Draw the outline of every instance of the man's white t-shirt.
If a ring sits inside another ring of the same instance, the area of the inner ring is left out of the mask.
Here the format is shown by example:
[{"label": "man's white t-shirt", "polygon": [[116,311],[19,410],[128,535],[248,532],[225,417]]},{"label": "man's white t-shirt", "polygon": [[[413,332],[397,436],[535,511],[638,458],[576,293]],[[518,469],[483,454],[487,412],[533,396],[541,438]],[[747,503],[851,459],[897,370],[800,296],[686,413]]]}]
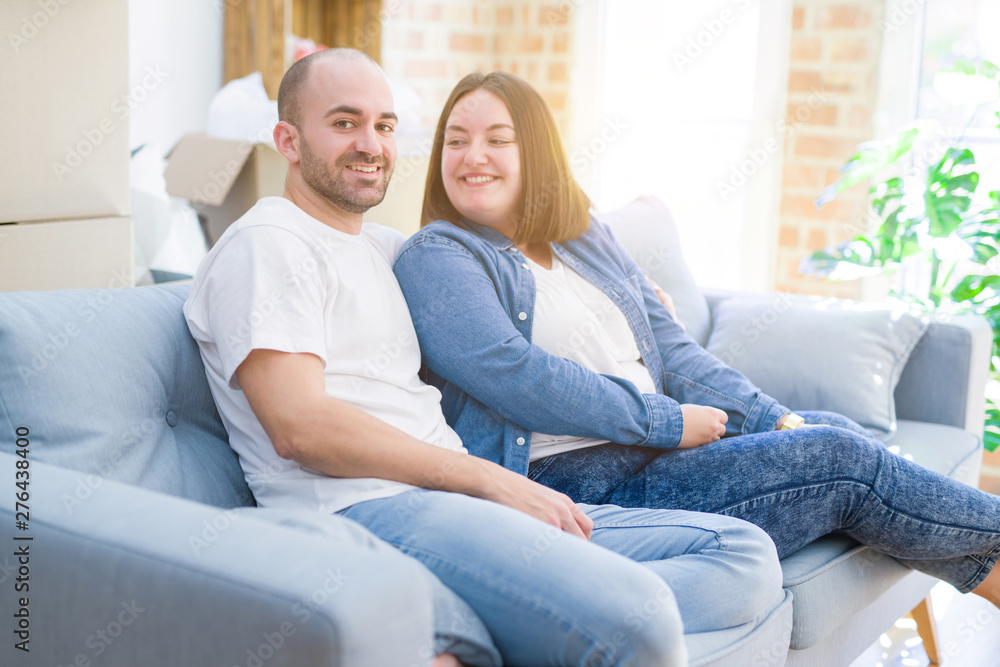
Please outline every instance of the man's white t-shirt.
[{"label": "man's white t-shirt", "polygon": [[419,380],[420,351],[408,308],[390,266],[404,239],[398,231],[367,223],[359,236],[341,232],[309,216],[287,199],[267,196],[228,228],[199,267],[183,310],[190,330],[198,343],[213,396],[251,490],[260,506],[307,509],[331,513],[363,501],[391,496],[414,487],[406,484],[373,478],[337,478],[314,471],[278,455],[239,387],[235,371],[254,348],[317,355],[324,363],[326,395],[354,406],[418,439],[451,450],[465,451],[457,434],[446,424],[440,406],[440,392]]},{"label": "man's white t-shirt", "polygon": [[[532,342],[550,354],[571,360],[592,371],[629,379],[642,393],[656,393],[656,386],[642,359],[633,334],[623,313],[605,294],[575,271],[561,262],[553,252],[551,271],[529,260],[536,287],[536,295],[532,329]],[[606,443],[600,439],[533,433],[529,460],[534,461],[547,456]]]}]

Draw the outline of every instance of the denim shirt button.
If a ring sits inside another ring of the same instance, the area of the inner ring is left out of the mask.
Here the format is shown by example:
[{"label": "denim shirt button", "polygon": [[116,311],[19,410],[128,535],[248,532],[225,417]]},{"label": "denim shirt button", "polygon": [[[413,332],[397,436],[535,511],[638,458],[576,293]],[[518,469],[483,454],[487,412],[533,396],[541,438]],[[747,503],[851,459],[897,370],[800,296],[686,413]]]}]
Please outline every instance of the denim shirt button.
[{"label": "denim shirt button", "polygon": [[523,321],[527,319],[527,314],[524,312],[520,312],[518,315],[519,320]]},{"label": "denim shirt button", "polygon": [[530,268],[528,264],[526,263],[522,263],[522,267],[526,270],[530,270]]},{"label": "denim shirt button", "polygon": [[519,436],[516,440],[516,444],[522,447],[525,443],[525,438]]}]

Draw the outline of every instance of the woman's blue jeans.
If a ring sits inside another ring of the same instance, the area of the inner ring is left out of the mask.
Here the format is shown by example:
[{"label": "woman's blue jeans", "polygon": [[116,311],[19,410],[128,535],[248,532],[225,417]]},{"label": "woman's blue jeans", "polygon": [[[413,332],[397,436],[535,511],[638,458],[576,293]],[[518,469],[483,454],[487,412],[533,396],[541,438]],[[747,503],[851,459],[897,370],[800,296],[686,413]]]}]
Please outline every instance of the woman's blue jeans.
[{"label": "woman's blue jeans", "polygon": [[581,507],[596,524],[590,543],[510,508],[459,494],[417,489],[388,498],[362,502],[339,512],[424,564],[482,619],[507,665],[680,665],[720,647],[712,643],[712,631],[720,631],[732,643],[754,632],[785,600],[779,563],[771,541],[758,527],[731,518],[680,511],[630,510],[605,505]]},{"label": "woman's blue jeans", "polygon": [[891,453],[861,427],[835,413],[802,412],[808,423],[837,424],[732,437],[693,449],[669,450],[608,444],[551,456],[532,463],[528,476],[583,503],[608,503],[626,507],[674,508],[736,516],[762,527],[773,538],[780,557],[789,555],[826,533],[841,531],[876,550],[901,560],[904,564],[948,582],[963,592],[974,590],[990,572],[1000,553],[1000,499]]}]

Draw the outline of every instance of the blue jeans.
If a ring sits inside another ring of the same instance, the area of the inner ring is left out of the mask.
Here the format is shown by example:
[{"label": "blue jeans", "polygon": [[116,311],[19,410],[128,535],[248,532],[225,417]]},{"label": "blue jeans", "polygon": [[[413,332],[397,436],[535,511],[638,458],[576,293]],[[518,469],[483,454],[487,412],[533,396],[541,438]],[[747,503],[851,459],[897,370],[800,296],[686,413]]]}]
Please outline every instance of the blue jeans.
[{"label": "blue jeans", "polygon": [[972,591],[986,578],[1000,554],[1000,498],[951,479],[894,454],[852,421],[834,413],[802,412],[808,423],[836,424],[731,437],[695,449],[667,450],[610,444],[558,454],[532,463],[528,477],[566,494],[578,502],[615,504],[624,507],[676,508],[739,517],[762,527],[773,539],[781,558],[794,552],[826,533],[841,531],[876,550],[896,558],[907,565],[948,582],[963,592]]},{"label": "blue jeans", "polygon": [[390,498],[367,501],[341,511],[342,515],[364,525],[373,533],[424,564],[483,620],[506,663],[521,665],[686,665],[687,652],[682,634],[738,627],[746,635],[784,600],[780,570],[772,543],[762,531],[747,523],[728,518],[677,511],[627,510],[610,506],[582,507],[596,522],[591,544],[508,507],[458,494],[415,489]]}]

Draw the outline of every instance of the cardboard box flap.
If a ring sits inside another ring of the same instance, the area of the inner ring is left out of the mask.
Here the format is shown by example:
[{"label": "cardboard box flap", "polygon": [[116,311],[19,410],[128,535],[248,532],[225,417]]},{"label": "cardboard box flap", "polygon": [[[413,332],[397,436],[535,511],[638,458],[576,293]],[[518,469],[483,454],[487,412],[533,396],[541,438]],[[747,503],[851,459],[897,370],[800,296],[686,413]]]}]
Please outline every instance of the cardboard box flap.
[{"label": "cardboard box flap", "polygon": [[257,144],[249,142],[210,138],[201,132],[183,136],[169,154],[165,174],[167,192],[172,195],[186,198],[196,203],[218,206],[224,202]]}]

